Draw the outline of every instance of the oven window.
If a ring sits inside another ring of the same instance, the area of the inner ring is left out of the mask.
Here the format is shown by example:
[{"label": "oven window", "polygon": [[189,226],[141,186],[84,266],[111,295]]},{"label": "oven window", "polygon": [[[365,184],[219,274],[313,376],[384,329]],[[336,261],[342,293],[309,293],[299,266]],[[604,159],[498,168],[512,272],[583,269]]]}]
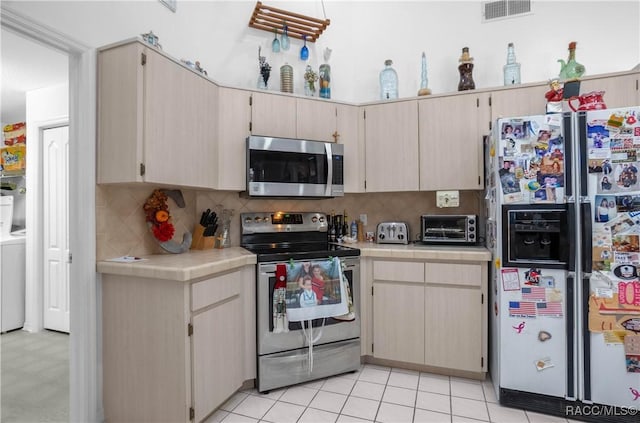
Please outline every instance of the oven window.
[{"label": "oven window", "polygon": [[310,153],[257,150],[250,150],[250,161],[249,165],[253,172],[252,177],[252,182],[283,183],[326,184],[328,171],[327,159],[326,155]]},{"label": "oven window", "polygon": [[428,217],[425,223],[424,236],[428,239],[462,240],[466,240],[467,220],[466,216],[460,217],[453,217]]},{"label": "oven window", "polygon": [[[269,291],[270,295],[269,302],[269,316],[274,316],[274,307],[273,294],[276,281],[276,277],[269,277]],[[346,321],[330,318],[325,318],[327,319],[316,319],[312,321],[312,327],[321,327],[324,321],[324,325],[327,326],[335,324],[343,323]],[[343,272],[347,279],[351,293],[354,294],[353,283],[353,273],[350,269]],[[289,330],[292,331],[301,329],[301,324],[305,323],[305,328],[309,327],[307,322],[289,322]],[[298,301],[299,296],[292,294],[287,290],[286,304],[290,304]],[[269,330],[271,333],[274,329],[274,325],[273,318],[269,318]],[[331,288],[327,289],[325,285],[325,291],[327,295],[331,295]],[[340,289],[337,286],[333,289]],[[356,299],[353,299],[355,305]]]}]

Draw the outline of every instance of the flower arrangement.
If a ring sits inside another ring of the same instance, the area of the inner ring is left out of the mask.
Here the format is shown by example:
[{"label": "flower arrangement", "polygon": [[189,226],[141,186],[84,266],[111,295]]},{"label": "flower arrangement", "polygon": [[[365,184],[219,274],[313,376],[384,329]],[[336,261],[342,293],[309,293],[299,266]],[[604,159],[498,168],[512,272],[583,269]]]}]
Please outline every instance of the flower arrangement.
[{"label": "flower arrangement", "polygon": [[147,199],[143,207],[147,221],[150,225],[154,236],[158,241],[163,242],[171,240],[175,232],[174,225],[170,222],[171,216],[168,209],[167,201],[168,197],[163,191],[156,189]]},{"label": "flower arrangement", "polygon": [[306,83],[306,87],[311,94],[312,96],[315,92],[315,82],[318,81],[318,74],[314,71],[313,70],[310,65],[307,65],[305,69],[304,78],[304,79]]},{"label": "flower arrangement", "polygon": [[260,73],[264,82],[264,85],[266,88],[268,80],[270,76],[271,66],[266,62],[266,58],[265,56],[261,56],[261,47],[259,47],[258,55],[259,59],[259,61]]}]

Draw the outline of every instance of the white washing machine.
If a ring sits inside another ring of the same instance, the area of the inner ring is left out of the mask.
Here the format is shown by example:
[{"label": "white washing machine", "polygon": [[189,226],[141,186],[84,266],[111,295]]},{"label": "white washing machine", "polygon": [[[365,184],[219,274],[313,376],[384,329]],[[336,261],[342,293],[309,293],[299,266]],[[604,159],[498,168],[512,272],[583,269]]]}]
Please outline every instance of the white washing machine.
[{"label": "white washing machine", "polygon": [[25,231],[9,232],[11,226],[13,210],[13,197],[3,196],[0,199],[0,332],[5,332],[23,327],[25,318],[25,277],[26,269],[25,246]]}]

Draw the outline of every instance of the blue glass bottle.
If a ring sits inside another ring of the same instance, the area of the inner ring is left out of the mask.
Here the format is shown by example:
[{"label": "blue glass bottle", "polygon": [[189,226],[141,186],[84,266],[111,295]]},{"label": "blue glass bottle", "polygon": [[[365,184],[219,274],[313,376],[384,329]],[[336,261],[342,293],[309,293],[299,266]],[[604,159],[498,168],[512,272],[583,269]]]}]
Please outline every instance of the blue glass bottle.
[{"label": "blue glass bottle", "polygon": [[300,59],[304,61],[308,60],[309,56],[309,51],[306,45],[306,35],[303,35],[304,44],[300,52]]}]

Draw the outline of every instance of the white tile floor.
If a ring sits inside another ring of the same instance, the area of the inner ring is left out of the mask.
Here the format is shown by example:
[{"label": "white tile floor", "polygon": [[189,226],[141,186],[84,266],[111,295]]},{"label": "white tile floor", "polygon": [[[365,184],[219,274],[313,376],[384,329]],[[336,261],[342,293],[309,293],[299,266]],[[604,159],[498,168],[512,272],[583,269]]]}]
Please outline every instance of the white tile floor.
[{"label": "white tile floor", "polygon": [[268,394],[260,394],[254,389],[240,392],[235,395],[208,419],[206,423],[219,422],[324,423],[370,422],[391,423],[460,423],[464,422],[527,423],[540,423],[571,422],[571,420],[499,406],[490,380],[484,382],[372,365],[363,365],[359,371],[291,387],[272,391]]}]

